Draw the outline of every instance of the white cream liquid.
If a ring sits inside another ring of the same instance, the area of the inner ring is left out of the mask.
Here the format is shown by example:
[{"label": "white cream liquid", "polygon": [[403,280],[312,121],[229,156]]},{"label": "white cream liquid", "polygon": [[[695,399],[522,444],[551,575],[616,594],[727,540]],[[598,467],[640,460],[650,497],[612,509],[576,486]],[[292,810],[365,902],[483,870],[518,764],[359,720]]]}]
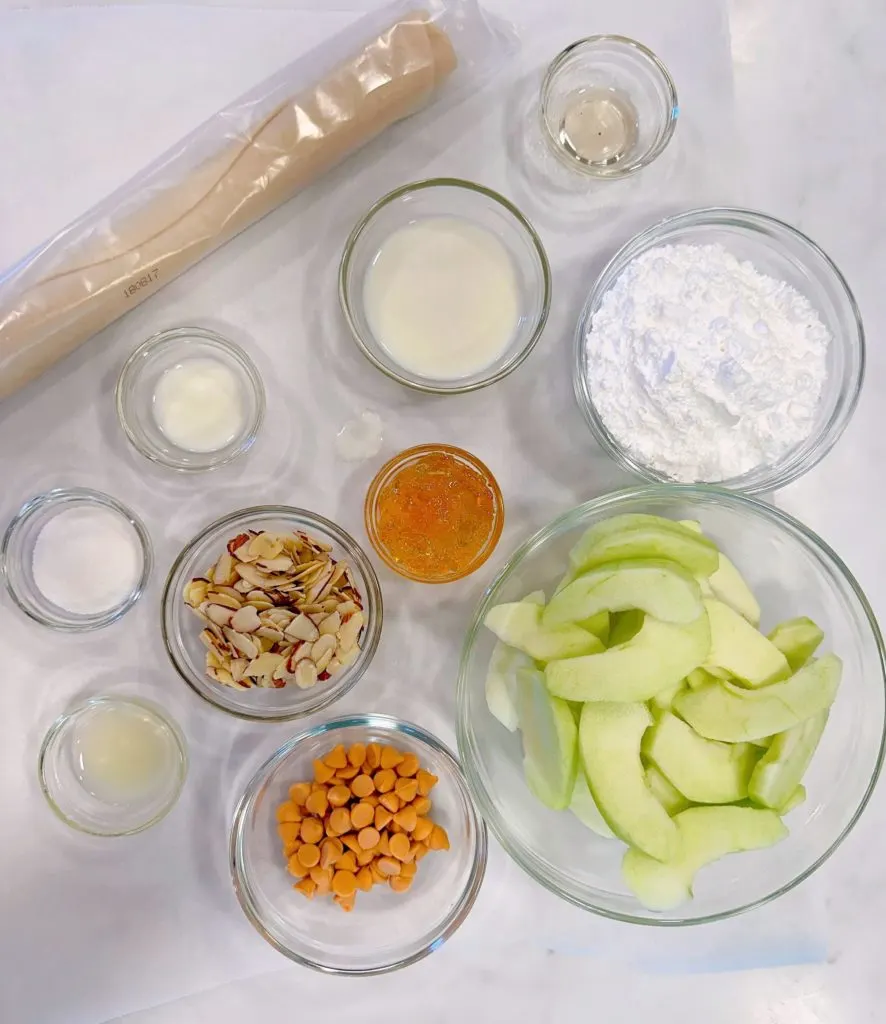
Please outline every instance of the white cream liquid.
[{"label": "white cream liquid", "polygon": [[209,452],[221,450],[231,443],[242,430],[244,421],[243,395],[240,384],[234,372],[218,360],[206,358],[195,358],[182,361],[164,372],[156,387],[153,402],[153,412],[158,427],[168,440],[178,447],[193,452]]},{"label": "white cream liquid", "polygon": [[85,790],[102,802],[119,804],[146,798],[166,784],[174,756],[174,748],[168,732],[147,712],[135,707],[108,707],[96,708],[79,723],[72,744],[75,775]]},{"label": "white cream liquid", "polygon": [[520,322],[519,288],[516,267],[506,247],[493,232],[458,218],[440,217],[421,220],[400,229],[385,240],[367,272],[364,283],[364,307],[372,333],[394,361],[407,370],[429,378],[454,380],[478,373],[499,359],[511,343]]}]

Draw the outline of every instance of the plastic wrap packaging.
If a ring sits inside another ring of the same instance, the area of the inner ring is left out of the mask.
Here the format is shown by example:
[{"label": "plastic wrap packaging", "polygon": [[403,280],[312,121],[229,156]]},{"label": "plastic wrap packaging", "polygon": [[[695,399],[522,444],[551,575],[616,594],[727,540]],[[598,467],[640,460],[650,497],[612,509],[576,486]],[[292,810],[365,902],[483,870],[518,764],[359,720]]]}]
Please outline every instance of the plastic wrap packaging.
[{"label": "plastic wrap packaging", "polygon": [[0,399],[13,393],[229,239],[273,210],[392,124],[416,112],[442,92],[458,97],[492,71],[512,42],[470,0],[449,0],[420,7],[398,3],[369,15],[286,68],[204,124],[122,188],[0,276]]}]

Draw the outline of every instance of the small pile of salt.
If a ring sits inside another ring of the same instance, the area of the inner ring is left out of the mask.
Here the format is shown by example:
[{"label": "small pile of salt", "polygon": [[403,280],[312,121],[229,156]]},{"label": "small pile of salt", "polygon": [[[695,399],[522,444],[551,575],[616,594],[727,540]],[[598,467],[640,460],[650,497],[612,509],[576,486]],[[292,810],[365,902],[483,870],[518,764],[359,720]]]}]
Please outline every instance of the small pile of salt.
[{"label": "small pile of salt", "polygon": [[120,515],[110,509],[98,507],[74,507],[57,514],[42,527],[35,541],[32,565],[34,583],[48,601],[71,613],[79,615],[94,615],[109,611],[124,602],[138,583],[143,562],[139,538],[133,526]]}]

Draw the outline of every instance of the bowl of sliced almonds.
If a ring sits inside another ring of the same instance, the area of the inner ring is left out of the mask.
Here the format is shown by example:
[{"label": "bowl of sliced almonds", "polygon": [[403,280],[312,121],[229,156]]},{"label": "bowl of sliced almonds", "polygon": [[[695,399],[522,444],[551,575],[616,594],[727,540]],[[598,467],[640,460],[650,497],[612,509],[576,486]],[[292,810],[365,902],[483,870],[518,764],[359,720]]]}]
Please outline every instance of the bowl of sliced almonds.
[{"label": "bowl of sliced almonds", "polygon": [[322,710],[350,690],[368,667],[379,641],[383,614],[381,591],[375,572],[358,543],[334,523],[308,511],[285,506],[259,506],[235,512],[209,525],[186,546],[169,571],[162,601],[162,631],[166,650],[177,672],[197,694],[220,709],[243,718],[269,721],[290,720]]}]

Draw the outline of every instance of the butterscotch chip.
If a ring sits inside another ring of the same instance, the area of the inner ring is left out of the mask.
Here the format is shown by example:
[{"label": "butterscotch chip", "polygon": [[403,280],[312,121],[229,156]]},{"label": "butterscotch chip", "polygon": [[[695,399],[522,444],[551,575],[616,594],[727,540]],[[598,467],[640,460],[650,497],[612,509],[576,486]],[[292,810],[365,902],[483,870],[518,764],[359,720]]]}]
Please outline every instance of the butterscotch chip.
[{"label": "butterscotch chip", "polygon": [[412,883],[412,877],[393,876],[389,878],[388,883],[391,889],[396,892],[401,893],[409,889]]},{"label": "butterscotch chip", "polygon": [[402,777],[407,777],[414,776],[418,771],[420,766],[418,757],[413,753],[407,753],[397,765],[396,770],[397,774]]},{"label": "butterscotch chip", "polygon": [[307,898],[312,899],[314,896],[317,887],[315,882],[309,877],[305,877],[293,885],[293,888],[303,893]]},{"label": "butterscotch chip", "polygon": [[376,863],[379,873],[386,878],[400,874],[400,863],[395,858],[388,856],[379,857]]},{"label": "butterscotch chip", "polygon": [[324,868],[332,866],[336,863],[343,854],[343,845],[339,839],[333,838],[327,838],[321,843],[320,850],[320,866]]},{"label": "butterscotch chip", "polygon": [[409,832],[413,831],[417,822],[417,816],[415,811],[411,806],[406,806],[394,815],[394,820],[404,831]]},{"label": "butterscotch chip", "polygon": [[356,881],[356,877],[353,872],[345,870],[337,870],[334,875],[332,881],[332,890],[337,896],[346,897],[353,895],[357,888]]},{"label": "butterscotch chip", "polygon": [[425,816],[430,812],[432,805],[431,798],[419,796],[411,803],[418,816]]},{"label": "butterscotch chip", "polygon": [[404,760],[404,755],[394,748],[390,746],[384,746],[381,751],[381,757],[380,762],[382,769],[393,769]]},{"label": "butterscotch chip", "polygon": [[415,825],[412,831],[412,838],[422,843],[429,838],[433,830],[433,822],[425,818],[417,817]]},{"label": "butterscotch chip", "polygon": [[362,850],[359,844],[356,833],[350,833],[342,836],[342,841],[345,847],[356,853]]},{"label": "butterscotch chip", "polygon": [[363,891],[370,891],[374,883],[371,871],[368,866],[363,866],[357,873],[355,879],[357,888]]},{"label": "butterscotch chip", "polygon": [[331,887],[331,882],[333,875],[333,868],[322,868],[318,866],[311,869],[310,876],[316,885],[316,892],[321,895],[329,894]]},{"label": "butterscotch chip", "polygon": [[386,827],[391,822],[393,815],[388,809],[382,806],[380,806],[375,808],[374,824],[376,829],[380,830]]},{"label": "butterscotch chip", "polygon": [[355,853],[349,850],[342,855],[339,859],[336,866],[337,870],[344,870],[356,872],[358,868],[358,864]]},{"label": "butterscotch chip", "polygon": [[314,844],[304,843],[299,849],[295,855],[300,863],[307,869],[317,866],[320,860],[320,848]]},{"label": "butterscotch chip", "polygon": [[345,785],[337,785],[330,788],[327,794],[328,803],[334,808],[343,806],[349,802],[351,797],[351,792]]},{"label": "butterscotch chip", "polygon": [[417,796],[418,785],[416,779],[398,779],[395,785],[394,791],[397,797],[404,803],[411,803]]},{"label": "butterscotch chip", "polygon": [[325,817],[328,807],[327,791],[323,790],[318,790],[311,793],[306,802],[305,807],[310,813],[318,817]]},{"label": "butterscotch chip", "polygon": [[360,849],[355,855],[357,865],[361,867],[371,864],[375,857],[375,850],[373,849],[366,850]]},{"label": "butterscotch chip", "polygon": [[356,893],[353,893],[349,896],[334,896],[335,901],[343,911],[350,912],[354,909],[356,897]]},{"label": "butterscotch chip", "polygon": [[414,861],[414,857],[410,855],[410,858],[402,862],[401,863],[401,872],[399,877],[411,878],[414,877],[417,871],[417,867]]},{"label": "butterscotch chip", "polygon": [[428,846],[423,843],[418,842],[414,842],[412,846],[412,851],[413,857],[416,862],[421,860],[429,851]]},{"label": "butterscotch chip", "polygon": [[277,825],[277,831],[280,838],[284,843],[290,843],[299,837],[301,830],[301,824],[297,822],[284,821]]},{"label": "butterscotch chip", "polygon": [[336,835],[343,835],[349,832],[351,828],[351,817],[347,807],[340,807],[331,811],[327,820],[327,830]]},{"label": "butterscotch chip", "polygon": [[322,785],[328,784],[335,774],[335,769],[331,767],[318,759],[313,762],[315,781]]},{"label": "butterscotch chip", "polygon": [[374,860],[372,864],[369,867],[373,879],[376,884],[384,884],[387,880],[387,876],[383,875],[378,868],[377,861]]},{"label": "butterscotch chip", "polygon": [[421,796],[427,796],[438,781],[438,776],[421,769],[417,773],[418,791]]},{"label": "butterscotch chip", "polygon": [[356,743],[351,746],[347,754],[347,759],[352,766],[360,768],[364,764],[366,757],[366,748],[364,744],[360,743]]},{"label": "butterscotch chip", "polygon": [[358,841],[361,848],[367,850],[376,848],[380,840],[380,833],[373,827],[369,826],[362,829],[358,835]]},{"label": "butterscotch chip", "polygon": [[366,750],[366,766],[370,771],[374,771],[380,767],[381,757],[381,748],[379,744],[374,742],[367,745]]},{"label": "butterscotch chip", "polygon": [[290,800],[279,805],[276,812],[277,821],[281,823],[286,822],[300,822],[302,815],[297,806]]},{"label": "butterscotch chip", "polygon": [[328,754],[323,759],[325,764],[334,769],[342,769],[346,767],[348,763],[347,755],[343,745],[339,744]]},{"label": "butterscotch chip", "polygon": [[341,780],[346,781],[352,780],[361,772],[361,768],[348,765],[349,766],[336,770],[336,777]]},{"label": "butterscotch chip", "polygon": [[374,819],[374,810],[369,804],[363,803],[359,803],[351,808],[350,815],[350,819],[353,829],[360,830],[370,825]]},{"label": "butterscotch chip", "polygon": [[382,794],[379,798],[379,804],[393,814],[400,810],[401,802],[399,798],[394,792]]},{"label": "butterscotch chip", "polygon": [[316,844],[320,842],[324,835],[324,830],[323,823],[317,818],[306,818],[301,822],[300,838],[305,843],[312,844]]},{"label": "butterscotch chip", "polygon": [[410,859],[411,843],[405,834],[399,834],[391,837],[389,844],[390,854],[401,862]]},{"label": "butterscotch chip", "polygon": [[375,789],[375,785],[371,776],[364,774],[359,774],[353,780],[350,785],[350,792],[358,798],[362,799],[374,793]]},{"label": "butterscotch chip", "polygon": [[386,829],[380,832],[380,837],[376,849],[376,853],[381,856],[388,856],[390,852],[389,843],[389,835]]},{"label": "butterscotch chip", "polygon": [[395,773],[390,769],[380,769],[373,775],[373,780],[376,790],[381,794],[387,793],[393,790],[396,780]]},{"label": "butterscotch chip", "polygon": [[299,878],[304,877],[308,872],[310,870],[299,861],[297,853],[288,858],[287,869],[292,876]]},{"label": "butterscotch chip", "polygon": [[431,850],[448,850],[450,846],[448,835],[441,825],[435,824],[428,841],[428,845]]},{"label": "butterscotch chip", "polygon": [[292,803],[299,807],[304,806],[305,802],[311,791],[310,782],[301,782],[291,786],[289,790],[289,796]]}]

